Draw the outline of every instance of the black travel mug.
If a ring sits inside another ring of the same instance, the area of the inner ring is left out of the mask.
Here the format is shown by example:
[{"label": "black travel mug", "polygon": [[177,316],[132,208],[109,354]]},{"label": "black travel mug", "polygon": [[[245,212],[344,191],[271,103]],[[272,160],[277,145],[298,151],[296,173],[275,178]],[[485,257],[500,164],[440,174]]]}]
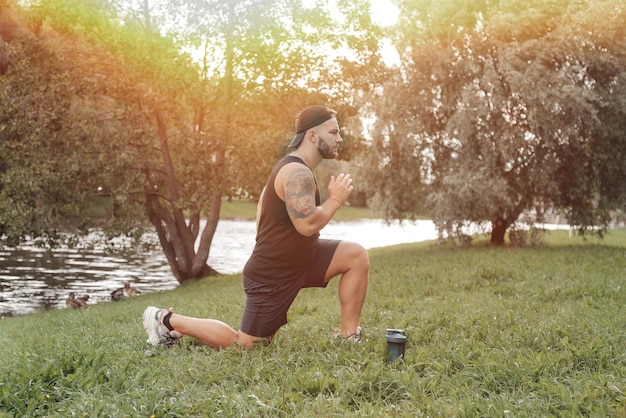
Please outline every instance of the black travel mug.
[{"label": "black travel mug", "polygon": [[404,357],[407,338],[405,331],[400,329],[386,329],[387,351],[387,359],[389,363],[393,363],[396,359],[401,358],[403,359]]}]

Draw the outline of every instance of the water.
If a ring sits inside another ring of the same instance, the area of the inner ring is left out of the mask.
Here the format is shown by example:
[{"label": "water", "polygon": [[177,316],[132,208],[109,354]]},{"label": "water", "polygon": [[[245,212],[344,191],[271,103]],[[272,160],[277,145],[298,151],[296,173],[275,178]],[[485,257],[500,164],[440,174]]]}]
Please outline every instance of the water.
[{"label": "water", "polygon": [[[119,288],[127,281],[145,293],[173,289],[178,285],[160,248],[135,254],[128,253],[112,255],[98,249],[92,250],[60,249],[51,254],[37,247],[25,245],[17,249],[0,249],[0,317],[22,315],[44,310],[64,308],[66,299],[70,291],[74,291],[77,295],[90,294],[89,304],[111,300],[110,293]],[[331,222],[321,233],[322,238],[344,239],[357,242],[367,248],[381,247],[396,244],[436,239],[435,225],[429,221],[421,221],[414,223],[386,225],[382,220],[363,220],[354,222]],[[254,246],[255,226],[254,221],[220,221],[213,242],[208,263],[219,272],[229,274],[241,272]]]}]

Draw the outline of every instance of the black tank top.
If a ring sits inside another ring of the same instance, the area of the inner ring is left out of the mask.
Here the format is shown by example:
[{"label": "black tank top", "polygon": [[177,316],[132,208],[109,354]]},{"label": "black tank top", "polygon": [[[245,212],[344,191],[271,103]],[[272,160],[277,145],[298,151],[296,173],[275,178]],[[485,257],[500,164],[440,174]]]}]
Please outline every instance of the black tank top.
[{"label": "black tank top", "polygon": [[[262,282],[272,282],[290,280],[309,270],[318,246],[319,232],[309,237],[300,234],[295,228],[288,214],[285,203],[276,193],[274,186],[275,179],[278,172],[284,165],[294,162],[305,164],[300,158],[288,155],[282,158],[274,167],[265,186],[265,191],[262,198],[262,210],[256,236],[256,243],[252,254],[243,269],[243,273],[247,278]],[[315,197],[316,205],[320,205],[320,198],[316,183]]]}]

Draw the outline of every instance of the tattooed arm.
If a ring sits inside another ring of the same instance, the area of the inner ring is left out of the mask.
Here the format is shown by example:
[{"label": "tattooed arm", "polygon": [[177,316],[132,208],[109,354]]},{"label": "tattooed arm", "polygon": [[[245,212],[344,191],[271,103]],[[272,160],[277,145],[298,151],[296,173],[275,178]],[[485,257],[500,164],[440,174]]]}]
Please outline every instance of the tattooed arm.
[{"label": "tattooed arm", "polygon": [[319,206],[316,206],[315,197],[316,185],[312,171],[301,164],[288,164],[282,168],[277,177],[274,185],[277,193],[285,202],[288,213],[295,227],[302,235],[309,236],[318,232],[325,226],[347,198],[352,189],[351,182],[348,175],[344,177],[344,181],[339,181],[332,177],[329,186],[329,198]]}]

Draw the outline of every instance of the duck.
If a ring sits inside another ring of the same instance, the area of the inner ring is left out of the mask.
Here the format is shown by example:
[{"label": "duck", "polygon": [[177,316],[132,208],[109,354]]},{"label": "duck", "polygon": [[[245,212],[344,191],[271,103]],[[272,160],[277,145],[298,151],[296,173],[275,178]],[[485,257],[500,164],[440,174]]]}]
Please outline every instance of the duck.
[{"label": "duck", "polygon": [[138,296],[141,292],[140,290],[135,287],[130,286],[130,282],[125,282],[124,285],[125,286],[124,288],[128,296],[131,297]]},{"label": "duck", "polygon": [[111,292],[111,299],[114,301],[119,301],[125,298],[125,288],[119,288]]},{"label": "duck", "polygon": [[75,297],[75,293],[74,292],[70,292],[69,296],[66,300],[66,306],[76,309],[86,307],[87,305],[87,299],[90,297],[87,295],[85,295],[78,298]]}]

